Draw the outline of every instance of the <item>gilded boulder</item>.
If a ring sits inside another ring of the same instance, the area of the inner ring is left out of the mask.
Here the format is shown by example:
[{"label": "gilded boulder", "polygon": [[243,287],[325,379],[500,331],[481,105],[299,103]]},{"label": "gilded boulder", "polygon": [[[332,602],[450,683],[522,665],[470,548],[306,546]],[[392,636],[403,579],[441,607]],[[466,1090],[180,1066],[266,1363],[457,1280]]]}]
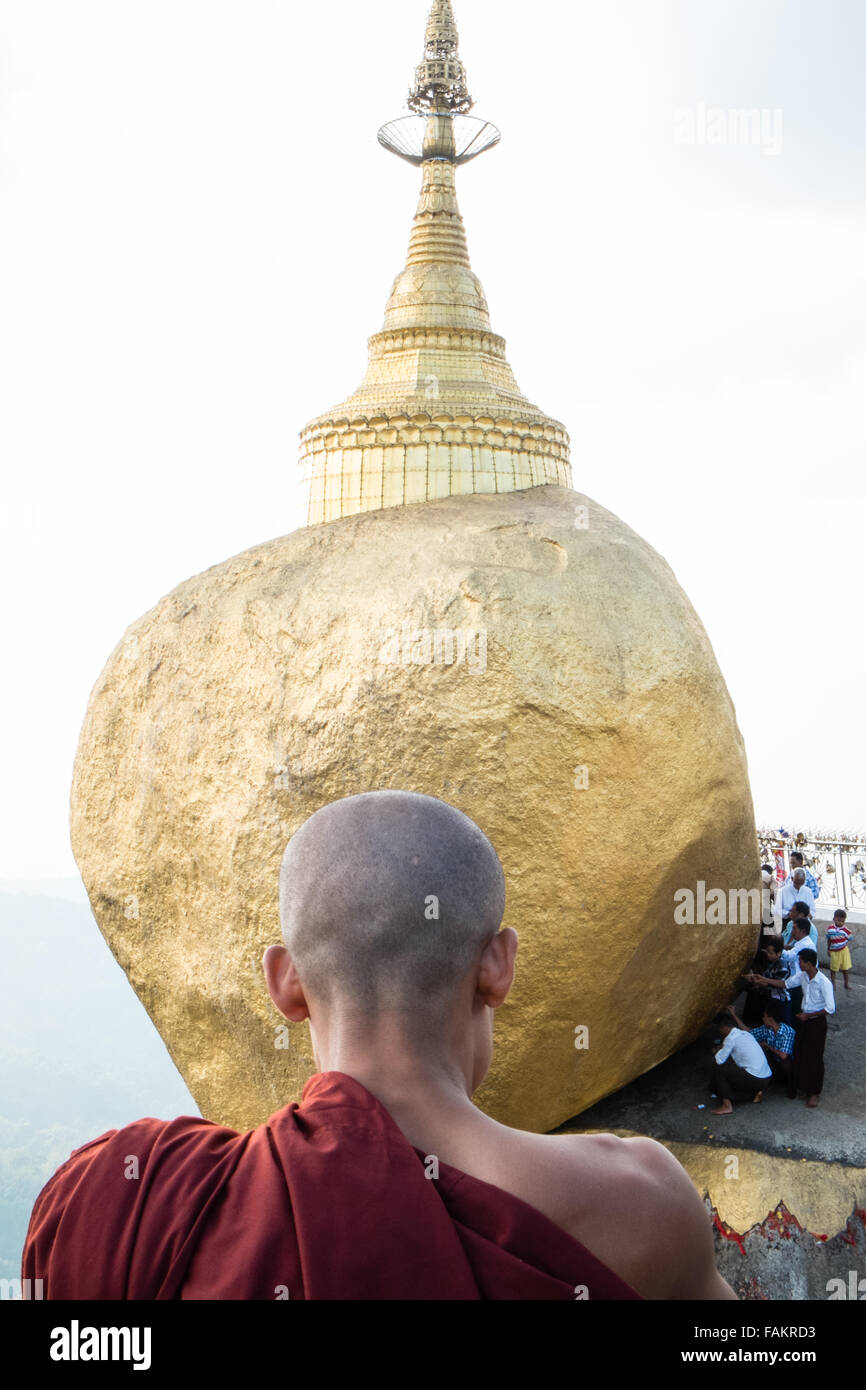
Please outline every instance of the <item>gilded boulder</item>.
[{"label": "gilded boulder", "polygon": [[444,798],[475,819],[499,851],[507,880],[506,920],[521,936],[515,990],[498,1014],[495,1060],[477,1101],[503,1122],[541,1131],[555,1127],[690,1041],[722,1002],[751,953],[758,926],[676,922],[675,897],[702,884],[728,894],[761,886],[743,739],[706,633],[666,562],[616,517],[565,486],[544,486],[501,494],[480,494],[364,512],[274,539],[185,582],[128,630],[95,685],[82,731],[72,793],[72,844],[101,930],[155,1023],[205,1116],[238,1127],[253,1126],[298,1094],[314,1066],[306,1025],[281,1028],[260,973],[261,953],[279,937],[277,875],[288,838],[315,809],[338,797],[378,788],[406,788]]}]

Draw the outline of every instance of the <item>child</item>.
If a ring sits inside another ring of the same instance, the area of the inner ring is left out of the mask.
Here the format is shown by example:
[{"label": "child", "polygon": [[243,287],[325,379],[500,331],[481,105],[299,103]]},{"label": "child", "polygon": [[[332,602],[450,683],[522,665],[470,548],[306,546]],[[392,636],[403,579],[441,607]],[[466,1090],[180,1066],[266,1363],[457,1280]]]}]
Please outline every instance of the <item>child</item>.
[{"label": "child", "polygon": [[853,967],[848,943],[852,940],[852,932],[846,925],[847,913],[842,909],[837,909],[834,914],[833,923],[827,928],[827,937],[832,981],[835,993],[837,975],[841,970],[845,989],[851,989],[847,972]]}]

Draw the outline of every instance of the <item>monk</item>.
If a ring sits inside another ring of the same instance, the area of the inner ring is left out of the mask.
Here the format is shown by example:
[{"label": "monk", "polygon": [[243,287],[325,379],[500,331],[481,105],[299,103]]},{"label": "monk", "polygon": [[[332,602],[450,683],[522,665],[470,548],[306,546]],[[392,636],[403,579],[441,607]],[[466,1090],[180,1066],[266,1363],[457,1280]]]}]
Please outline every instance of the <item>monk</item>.
[{"label": "monk", "polygon": [[470,1099],[492,1063],[494,1015],[507,996],[514,976],[517,934],[501,927],[505,901],[504,874],[493,847],[473,821],[442,801],[417,794],[387,791],[350,797],[321,808],[292,837],[280,868],[282,942],[264,953],[264,970],[271,998],[287,1021],[309,1023],[318,1072],[305,1086],[300,1104],[288,1104],[259,1127],[243,1134],[197,1118],[140,1120],[78,1149],[46,1185],[35,1204],[23,1257],[23,1278],[40,1279],[47,1299],[691,1299],[735,1298],[714,1267],[711,1219],[682,1167],[661,1145],[646,1139],[525,1133],[482,1114]]}]

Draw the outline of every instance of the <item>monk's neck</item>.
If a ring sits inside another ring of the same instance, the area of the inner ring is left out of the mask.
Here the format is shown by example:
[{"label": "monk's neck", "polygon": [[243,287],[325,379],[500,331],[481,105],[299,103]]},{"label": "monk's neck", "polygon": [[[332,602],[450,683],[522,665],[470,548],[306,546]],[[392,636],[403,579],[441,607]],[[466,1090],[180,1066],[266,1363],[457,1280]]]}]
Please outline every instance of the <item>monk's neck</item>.
[{"label": "monk's neck", "polygon": [[446,1119],[451,1123],[461,1116],[467,1119],[481,1114],[471,1101],[472,1058],[459,1046],[446,1050],[419,1049],[403,1037],[389,1036],[360,1041],[350,1036],[330,1036],[315,1048],[320,1072],[339,1072],[359,1082],[381,1102],[410,1141],[427,1133]]}]

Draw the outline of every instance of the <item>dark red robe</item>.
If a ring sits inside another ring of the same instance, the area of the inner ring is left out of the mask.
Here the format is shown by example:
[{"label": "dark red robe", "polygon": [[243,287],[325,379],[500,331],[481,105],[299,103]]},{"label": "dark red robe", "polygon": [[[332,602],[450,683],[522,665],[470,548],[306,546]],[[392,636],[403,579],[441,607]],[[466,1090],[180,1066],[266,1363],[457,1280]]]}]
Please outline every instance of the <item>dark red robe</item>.
[{"label": "dark red robe", "polygon": [[410,1145],[381,1103],[357,1081],[339,1072],[318,1073],[305,1086],[301,1104],[289,1104],[256,1129],[242,1133],[190,1116],[167,1122],[147,1118],[108,1133],[77,1150],[49,1181],[35,1202],[23,1255],[22,1279],[42,1279],[46,1299],[383,1299],[637,1299],[638,1295],[565,1231],[517,1197],[441,1163],[437,1177],[427,1178],[424,1154]]}]

